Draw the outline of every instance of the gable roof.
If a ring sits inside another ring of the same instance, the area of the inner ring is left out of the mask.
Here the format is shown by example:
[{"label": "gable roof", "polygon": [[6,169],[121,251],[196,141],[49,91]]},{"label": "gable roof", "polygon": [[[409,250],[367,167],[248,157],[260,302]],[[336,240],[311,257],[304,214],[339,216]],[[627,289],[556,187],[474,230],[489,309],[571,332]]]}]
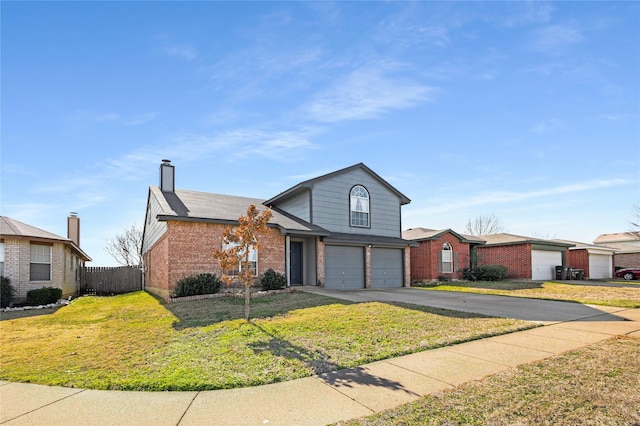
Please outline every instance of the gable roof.
[{"label": "gable roof", "polygon": [[485,241],[485,246],[500,245],[526,244],[528,243],[561,246],[569,247],[575,244],[535,238],[505,233],[499,233],[497,234],[483,235],[478,237]]},{"label": "gable roof", "polygon": [[605,246],[586,243],[568,240],[559,239],[555,239],[551,241],[553,241],[561,243],[570,244],[574,246],[569,248],[571,250],[586,249],[587,251],[594,252],[599,250],[604,252],[608,252],[612,253],[616,251],[616,249],[612,247]]},{"label": "gable roof", "polygon": [[640,242],[640,232],[625,232],[621,233],[617,233],[601,234],[594,240],[594,244],[599,244],[622,243],[627,243]]},{"label": "gable roof", "polygon": [[321,176],[304,181],[284,191],[272,198],[264,202],[265,205],[271,205],[287,199],[297,194],[302,191],[305,191],[313,187],[315,183],[335,176],[355,170],[360,169],[369,174],[377,180],[384,186],[399,197],[401,205],[409,204],[411,200],[386,181],[363,163],[362,162],[352,166],[341,169]]},{"label": "gable roof", "polygon": [[18,239],[26,239],[34,241],[47,242],[61,242],[68,245],[82,257],[86,261],[91,261],[91,258],[71,240],[16,220],[5,216],[0,216],[0,237],[6,238],[11,237]]},{"label": "gable roof", "polygon": [[[150,191],[150,196],[154,196],[158,201],[160,208],[157,219],[161,221],[174,220],[236,224],[240,216],[246,215],[247,209],[251,204],[258,206],[263,205],[263,199],[236,196],[177,189],[173,192],[162,192],[158,186],[151,186]],[[329,235],[329,232],[322,228],[294,217],[276,208],[272,208],[273,215],[268,224],[278,227],[282,230],[286,230],[313,235]]]},{"label": "gable roof", "polygon": [[470,243],[484,243],[485,241],[478,237],[460,234],[450,229],[436,230],[419,227],[417,228],[413,228],[403,231],[402,238],[409,240],[417,241],[436,240],[446,233],[450,233],[456,237],[460,241]]}]

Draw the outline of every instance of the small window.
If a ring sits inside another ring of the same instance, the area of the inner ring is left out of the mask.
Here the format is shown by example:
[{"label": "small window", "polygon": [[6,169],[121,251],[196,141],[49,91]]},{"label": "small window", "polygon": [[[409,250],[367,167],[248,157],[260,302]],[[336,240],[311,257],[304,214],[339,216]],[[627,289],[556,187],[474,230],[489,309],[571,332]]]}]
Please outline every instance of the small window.
[{"label": "small window", "polygon": [[441,257],[441,272],[445,273],[449,273],[453,272],[453,255],[452,246],[448,243],[444,243],[442,248]]},{"label": "small window", "polygon": [[51,281],[51,246],[35,244],[30,244],[30,281]]},{"label": "small window", "polygon": [[0,276],[4,276],[5,252],[5,244],[2,242],[0,242]]},{"label": "small window", "polygon": [[[258,254],[256,248],[251,248],[249,254],[249,259],[250,267],[252,275],[257,276],[257,272],[258,270],[257,266],[258,260]],[[239,262],[237,269],[231,270],[227,270],[223,271],[224,274],[230,276],[238,276],[238,274],[241,270],[242,266]],[[224,244],[222,248],[224,250],[235,247],[239,245],[238,243],[232,243]]]},{"label": "small window", "polygon": [[352,188],[350,194],[350,204],[351,226],[358,227],[369,227],[370,222],[369,217],[370,214],[369,209],[369,193],[363,186],[357,185]]}]

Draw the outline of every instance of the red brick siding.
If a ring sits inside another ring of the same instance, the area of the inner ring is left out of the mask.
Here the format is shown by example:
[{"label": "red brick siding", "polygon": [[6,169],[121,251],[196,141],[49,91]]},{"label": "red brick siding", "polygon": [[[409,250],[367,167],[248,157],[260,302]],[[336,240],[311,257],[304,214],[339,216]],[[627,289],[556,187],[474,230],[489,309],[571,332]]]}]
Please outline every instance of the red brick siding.
[{"label": "red brick siding", "polygon": [[509,273],[508,278],[519,278],[530,279],[532,275],[531,254],[531,244],[513,244],[515,245],[491,246],[481,246],[477,247],[477,265],[480,266],[492,264],[505,265],[508,269]]},{"label": "red brick siding", "polygon": [[614,269],[617,268],[619,269],[624,268],[640,268],[640,253],[624,253],[620,254],[615,254],[613,262],[614,264]]},{"label": "red brick siding", "polygon": [[[220,276],[222,272],[217,261],[213,257],[213,251],[222,249],[222,234],[230,225],[180,221],[169,221],[166,233],[145,256],[145,262],[147,266],[146,285],[150,291],[165,297],[174,289],[178,280],[191,275],[202,273],[213,273]],[[285,243],[284,238],[277,229],[270,228],[268,234],[259,238],[259,242],[262,246],[258,253],[258,275],[271,268],[280,273],[285,273]]]},{"label": "red brick siding", "polygon": [[[446,233],[437,240],[433,240],[421,241],[419,247],[411,247],[410,252],[410,258],[411,280],[433,280],[442,275],[449,275],[454,279],[462,279],[462,274],[461,270],[470,266],[470,248],[468,243],[461,242],[452,234]],[[454,273],[449,274],[445,274],[438,271],[438,254],[446,241],[451,245],[454,255],[454,259],[457,257],[456,267]]]},{"label": "red brick siding", "polygon": [[589,277],[590,274],[589,269],[589,252],[585,249],[578,249],[576,250],[567,250],[566,257],[566,265],[570,266],[574,269],[583,269],[585,277]]}]

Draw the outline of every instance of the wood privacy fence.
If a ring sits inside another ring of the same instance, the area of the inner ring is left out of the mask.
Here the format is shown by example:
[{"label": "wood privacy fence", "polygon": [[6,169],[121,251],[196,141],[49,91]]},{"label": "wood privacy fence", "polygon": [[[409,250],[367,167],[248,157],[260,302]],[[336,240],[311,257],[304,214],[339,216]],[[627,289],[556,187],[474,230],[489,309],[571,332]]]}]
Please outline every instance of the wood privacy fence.
[{"label": "wood privacy fence", "polygon": [[88,294],[105,295],[112,294],[117,294],[137,291],[142,289],[142,272],[140,267],[134,266],[125,266],[123,267],[85,267],[81,269],[81,294]]}]

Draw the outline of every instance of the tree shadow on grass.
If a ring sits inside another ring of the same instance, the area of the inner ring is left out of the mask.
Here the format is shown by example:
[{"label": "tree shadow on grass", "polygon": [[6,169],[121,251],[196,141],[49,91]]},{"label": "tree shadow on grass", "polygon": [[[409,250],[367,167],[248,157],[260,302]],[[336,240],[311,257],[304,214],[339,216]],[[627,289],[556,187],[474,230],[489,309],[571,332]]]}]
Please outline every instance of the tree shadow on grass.
[{"label": "tree shadow on grass", "polygon": [[310,350],[294,344],[275,335],[257,324],[251,324],[270,338],[267,342],[260,342],[249,345],[255,353],[259,353],[267,351],[279,357],[296,359],[305,363],[320,380],[333,387],[346,387],[353,388],[357,386],[363,386],[380,387],[391,390],[404,392],[415,396],[419,395],[407,389],[399,382],[370,374],[364,367],[345,368],[331,361],[329,355],[319,351]]}]

